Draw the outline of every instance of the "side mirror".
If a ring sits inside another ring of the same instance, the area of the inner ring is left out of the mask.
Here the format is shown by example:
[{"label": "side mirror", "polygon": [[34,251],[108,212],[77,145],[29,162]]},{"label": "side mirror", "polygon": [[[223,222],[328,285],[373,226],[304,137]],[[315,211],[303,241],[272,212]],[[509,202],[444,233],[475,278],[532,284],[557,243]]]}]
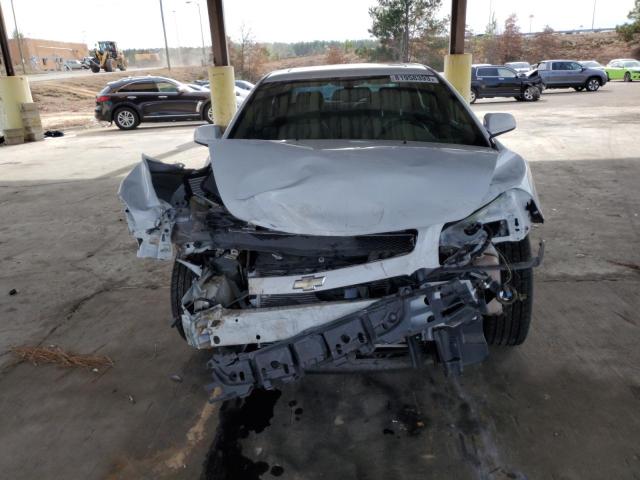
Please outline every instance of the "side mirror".
[{"label": "side mirror", "polygon": [[208,124],[197,127],[194,132],[194,142],[200,145],[207,146],[216,141],[222,138],[222,128],[218,125]]},{"label": "side mirror", "polygon": [[516,121],[512,114],[506,113],[489,113],[484,116],[483,123],[491,138],[493,138],[504,133],[514,130],[516,127]]}]

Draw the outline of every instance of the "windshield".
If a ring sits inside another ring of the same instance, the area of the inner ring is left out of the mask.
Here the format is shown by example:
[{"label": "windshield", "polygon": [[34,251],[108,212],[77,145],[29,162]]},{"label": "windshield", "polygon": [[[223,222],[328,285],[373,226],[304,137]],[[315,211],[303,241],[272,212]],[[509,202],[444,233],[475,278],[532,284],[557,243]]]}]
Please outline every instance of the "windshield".
[{"label": "windshield", "polygon": [[586,61],[580,63],[585,67],[593,68],[596,67],[601,67],[602,65],[595,61]]},{"label": "windshield", "polygon": [[264,83],[259,86],[244,108],[228,137],[233,139],[294,140],[334,139],[339,140],[391,140],[433,142],[483,146],[488,146],[487,141],[467,110],[449,88],[434,75],[427,74],[415,75],[401,74],[397,75],[360,78],[346,78]]},{"label": "windshield", "polygon": [[624,66],[625,68],[629,68],[640,67],[640,62],[633,60],[635,61],[630,61],[624,62]]},{"label": "windshield", "polygon": [[524,62],[511,62],[513,63],[508,63],[507,65],[512,67],[513,68],[529,68],[530,66],[528,63]]}]

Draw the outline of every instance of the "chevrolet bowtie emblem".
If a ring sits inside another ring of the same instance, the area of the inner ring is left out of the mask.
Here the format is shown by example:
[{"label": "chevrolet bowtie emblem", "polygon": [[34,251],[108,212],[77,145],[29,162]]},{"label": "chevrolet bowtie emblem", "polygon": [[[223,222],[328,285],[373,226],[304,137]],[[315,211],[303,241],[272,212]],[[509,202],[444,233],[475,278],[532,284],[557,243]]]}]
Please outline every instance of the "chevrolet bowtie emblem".
[{"label": "chevrolet bowtie emblem", "polygon": [[293,285],[293,290],[314,291],[318,287],[323,285],[326,277],[322,276],[321,277],[309,276],[305,276],[300,279],[295,281]]}]

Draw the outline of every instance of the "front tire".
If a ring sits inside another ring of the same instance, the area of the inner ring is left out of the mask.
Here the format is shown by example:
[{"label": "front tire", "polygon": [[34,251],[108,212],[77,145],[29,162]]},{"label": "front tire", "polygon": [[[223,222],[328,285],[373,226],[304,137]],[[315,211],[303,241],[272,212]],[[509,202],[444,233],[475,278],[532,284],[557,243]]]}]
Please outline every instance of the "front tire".
[{"label": "front tire", "polygon": [[207,121],[208,123],[212,124],[214,123],[212,106],[211,103],[206,103],[203,108],[202,114],[203,120]]},{"label": "front tire", "polygon": [[630,72],[626,72],[624,76],[624,82],[632,82],[631,76]]},{"label": "front tire", "polygon": [[174,261],[173,271],[172,272],[170,294],[172,316],[173,320],[173,324],[181,337],[186,341],[186,338],[181,319],[182,311],[182,299],[191,286],[194,278],[195,278],[195,274],[181,263]]},{"label": "front tire", "polygon": [[99,73],[100,71],[100,66],[98,64],[92,63],[90,66],[91,71],[94,73]]},{"label": "front tire", "polygon": [[113,72],[115,69],[115,61],[112,59],[107,59],[107,61],[105,63],[105,70],[108,72]]},{"label": "front tire", "polygon": [[[512,278],[510,284],[517,292],[518,298],[515,302],[509,305],[503,305],[503,313],[499,315],[485,316],[483,325],[485,337],[488,344],[495,345],[513,346],[522,344],[527,337],[532,317],[533,291],[533,268],[511,272]],[[518,242],[506,242],[495,245],[500,255],[500,264],[508,264],[531,260],[531,245],[528,237]],[[510,273],[504,270],[501,274],[502,283],[508,281]]]},{"label": "front tire", "polygon": [[470,104],[474,104],[476,102],[477,98],[477,92],[476,90],[472,88],[470,92]]},{"label": "front tire", "polygon": [[122,130],[130,130],[134,129],[138,126],[140,122],[139,117],[136,111],[129,107],[122,107],[114,112],[113,120],[117,127]]},{"label": "front tire", "polygon": [[599,79],[595,77],[592,77],[587,80],[585,86],[588,92],[595,92],[600,88],[601,84]]},{"label": "front tire", "polygon": [[528,86],[524,91],[522,95],[523,100],[528,102],[535,101],[540,98],[539,97],[539,92],[536,87]]}]

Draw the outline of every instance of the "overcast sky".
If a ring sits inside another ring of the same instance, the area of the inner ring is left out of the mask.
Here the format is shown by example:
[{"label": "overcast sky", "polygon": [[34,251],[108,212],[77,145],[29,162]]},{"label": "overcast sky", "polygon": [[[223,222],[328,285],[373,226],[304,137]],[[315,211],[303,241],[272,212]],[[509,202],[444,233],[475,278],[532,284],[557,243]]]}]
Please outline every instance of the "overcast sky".
[{"label": "overcast sky", "polygon": [[[19,27],[26,37],[84,42],[90,45],[100,39],[117,41],[122,48],[161,47],[163,42],[159,0],[13,0]],[[321,40],[337,40],[369,38],[370,20],[367,9],[378,2],[371,0],[225,0],[227,34],[237,39],[242,24],[251,29],[256,40],[267,42],[277,41],[286,42]],[[467,24],[476,32],[484,31],[492,7],[500,25],[510,13],[517,13],[522,32],[529,32],[530,17],[533,31],[541,30],[547,24],[557,30],[591,27],[594,0],[468,0]],[[206,43],[210,43],[207,27],[206,0],[193,0],[189,3],[184,0],[163,0],[167,33],[170,46],[200,46],[201,42],[197,5],[198,1],[201,9]],[[628,12],[633,8],[634,0],[596,0],[595,27],[612,27],[626,21]],[[0,0],[8,30],[13,33],[14,23],[10,0]],[[451,0],[443,0],[440,16],[449,13]]]}]

